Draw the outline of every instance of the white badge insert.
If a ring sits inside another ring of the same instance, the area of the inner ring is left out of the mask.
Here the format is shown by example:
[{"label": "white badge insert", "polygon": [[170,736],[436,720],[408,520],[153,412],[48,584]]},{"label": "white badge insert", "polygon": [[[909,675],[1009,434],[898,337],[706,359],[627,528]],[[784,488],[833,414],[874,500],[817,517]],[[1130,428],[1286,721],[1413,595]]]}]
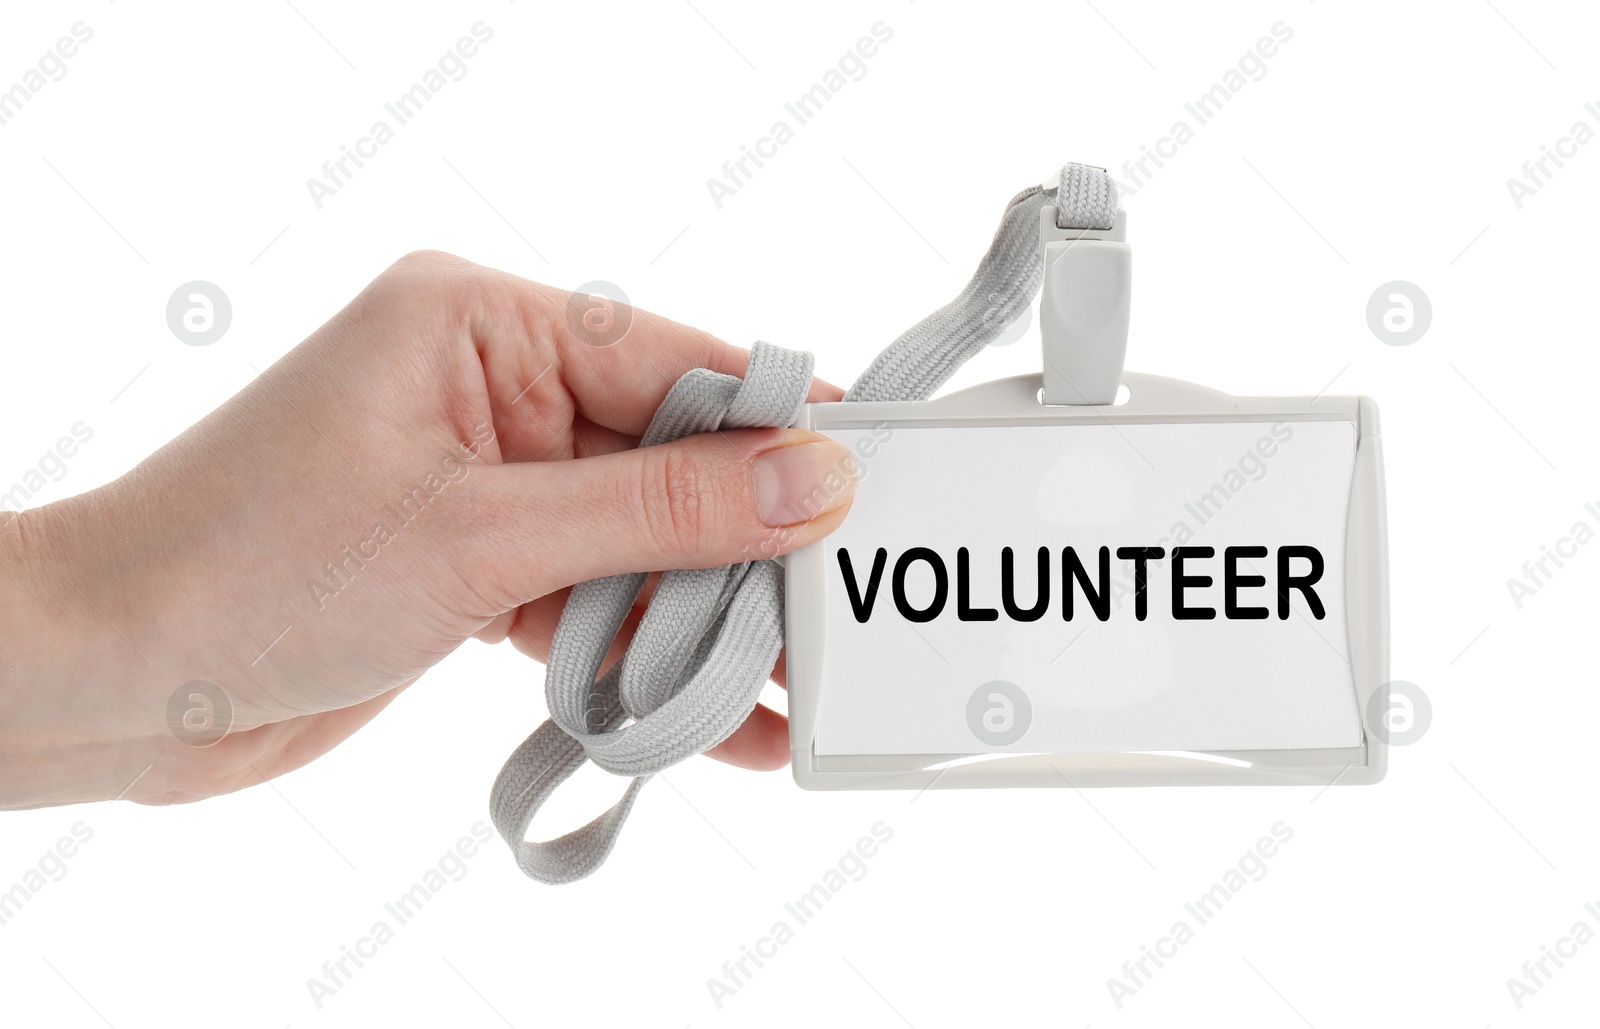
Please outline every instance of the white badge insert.
[{"label": "white badge insert", "polygon": [[[1103,424],[881,429],[880,460],[862,462],[861,513],[827,540],[824,682],[872,683],[872,687],[831,691],[818,710],[817,754],[958,752],[975,741],[965,718],[969,689],[992,680],[1015,683],[1031,700],[1031,728],[1017,740],[985,748],[1006,751],[1234,750],[1359,747],[1361,734],[1347,652],[1342,582],[1324,575],[1306,588],[1321,607],[1311,611],[1305,592],[1291,592],[1287,618],[1275,611],[1277,544],[1313,546],[1325,567],[1342,568],[1346,511],[1355,452],[1354,426],[1349,421]],[[1230,548],[1256,548],[1231,563],[1256,585],[1231,590],[1236,607],[1267,618],[1227,618],[1224,556]],[[1146,560],[1145,617],[1139,621],[1135,566],[1118,549],[1160,547],[1164,556]],[[1072,568],[1062,574],[1069,545],[1110,613],[1099,621]],[[1184,555],[1183,612],[1211,618],[1173,616],[1174,552]],[[870,429],[836,429],[831,435],[858,451],[880,441]],[[1109,550],[1107,581],[1097,580],[1099,548]],[[1016,721],[1001,698],[990,721]],[[1308,558],[1294,558],[1289,572],[1307,573]],[[932,553],[904,561],[910,543]],[[897,602],[924,619],[920,624],[901,615]],[[1012,589],[1004,590],[1002,565],[1012,568]],[[903,717],[919,707],[927,718]]]},{"label": "white badge insert", "polygon": [[[1383,745],[1365,728],[1371,699],[1387,675],[1387,610],[1381,458],[1375,404],[1360,397],[1237,398],[1174,380],[1129,373],[1126,405],[1049,406],[1039,403],[1040,375],[1001,380],[930,402],[809,405],[800,422],[852,446],[862,476],[853,511],[835,534],[788,557],[788,662],[795,776],[810,788],[1035,785],[1376,781],[1384,771]],[[1145,551],[1145,584],[1137,590],[1134,561],[1117,557],[1123,547]],[[1108,576],[1100,578],[1099,548],[1109,548]]]}]

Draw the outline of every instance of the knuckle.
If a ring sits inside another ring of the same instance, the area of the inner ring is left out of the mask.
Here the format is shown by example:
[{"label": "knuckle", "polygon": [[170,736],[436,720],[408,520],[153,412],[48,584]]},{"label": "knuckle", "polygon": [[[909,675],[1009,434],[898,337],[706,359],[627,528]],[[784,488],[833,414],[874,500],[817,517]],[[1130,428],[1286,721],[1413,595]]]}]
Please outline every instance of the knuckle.
[{"label": "knuckle", "polygon": [[646,465],[642,511],[650,542],[668,552],[698,555],[705,552],[722,521],[722,496],[717,476],[682,448],[663,446],[647,448],[647,452],[654,451]]},{"label": "knuckle", "polygon": [[465,260],[443,251],[423,249],[406,253],[391,265],[390,271],[405,275],[420,274],[427,275],[454,268],[459,268],[468,264]]},{"label": "knuckle", "polygon": [[398,258],[380,277],[379,281],[393,299],[437,303],[442,299],[462,294],[464,288],[478,281],[479,267],[468,261],[444,252],[432,250],[417,250]]},{"label": "knuckle", "polygon": [[352,306],[360,313],[388,313],[412,320],[423,320],[432,325],[464,325],[478,305],[484,278],[483,269],[469,261],[441,251],[417,250],[402,256],[377,277]]}]

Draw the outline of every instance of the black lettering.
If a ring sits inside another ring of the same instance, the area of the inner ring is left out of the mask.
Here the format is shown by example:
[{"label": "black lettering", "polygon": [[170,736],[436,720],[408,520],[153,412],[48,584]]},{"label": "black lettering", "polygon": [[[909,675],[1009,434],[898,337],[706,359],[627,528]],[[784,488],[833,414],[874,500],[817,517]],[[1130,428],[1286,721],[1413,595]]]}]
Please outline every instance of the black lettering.
[{"label": "black lettering", "polygon": [[1002,604],[1009,618],[1021,622],[1032,622],[1041,618],[1049,606],[1049,547],[1039,547],[1037,554],[1037,601],[1031,608],[1024,609],[1017,606],[1015,596],[1014,554],[1012,548],[1005,547],[1002,552],[1002,562],[1001,575],[1002,579],[1001,594]]},{"label": "black lettering", "polygon": [[1121,547],[1115,552],[1119,560],[1132,560],[1135,565],[1135,619],[1141,621],[1146,619],[1148,611],[1147,580],[1147,561],[1160,559],[1166,555],[1163,547]]},{"label": "black lettering", "polygon": [[[948,597],[948,575],[942,560],[935,551],[923,547],[914,547],[903,553],[896,563],[893,575],[893,594],[896,607],[907,620],[920,623],[931,621],[939,615]],[[927,608],[920,610],[911,607],[905,595],[905,577],[910,564],[918,560],[926,562],[933,571],[935,578],[935,588],[933,600]]]},{"label": "black lettering", "polygon": [[1269,550],[1263,546],[1232,546],[1224,549],[1224,563],[1225,613],[1228,619],[1267,619],[1271,613],[1267,607],[1240,606],[1238,602],[1238,590],[1243,587],[1259,587],[1267,584],[1264,576],[1239,574],[1237,563],[1239,559],[1266,558]]},{"label": "black lettering", "polygon": [[[1150,563],[1169,557],[1172,561],[1171,610],[1173,620],[1260,620],[1272,617],[1271,606],[1244,603],[1243,590],[1271,587],[1273,580],[1266,574],[1255,574],[1251,562],[1271,556],[1268,546],[1244,545],[1223,547],[1223,602],[1219,608],[1192,602],[1187,592],[1214,586],[1218,578],[1186,569],[1186,561],[1215,558],[1217,550],[1209,546],[1181,546],[1168,550],[1159,546],[1115,547],[1115,558],[1133,564],[1134,618],[1140,622],[1150,619]],[[1052,547],[1036,547],[1036,585],[1026,607],[1019,601],[1018,554],[1010,546],[1000,549],[1000,605],[974,606],[971,549],[957,548],[954,573],[955,615],[962,622],[997,622],[1003,618],[1020,624],[1043,619],[1052,601]],[[893,604],[901,616],[916,624],[938,619],[952,595],[951,574],[941,555],[929,547],[912,547],[899,554],[892,571]],[[1098,546],[1093,571],[1072,546],[1065,546],[1060,555],[1063,621],[1073,620],[1078,590],[1098,621],[1110,621],[1112,611],[1111,547]],[[1327,617],[1324,602],[1315,589],[1325,573],[1325,558],[1314,545],[1291,545],[1277,548],[1277,618],[1287,620],[1292,609],[1292,593],[1298,589],[1311,616],[1319,621]],[[877,547],[864,584],[848,550],[841,548],[835,552],[855,621],[868,623],[884,580],[889,552]],[[926,564],[933,576],[931,596],[923,607],[914,607],[907,595],[907,578],[918,561]],[[1306,562],[1296,574],[1296,559]]]},{"label": "black lettering", "polygon": [[[1303,593],[1307,604],[1316,619],[1320,620],[1325,617],[1324,605],[1312,587],[1322,576],[1324,569],[1324,559],[1316,548],[1304,544],[1279,547],[1277,558],[1278,600],[1278,614],[1280,619],[1288,619],[1290,612],[1290,590],[1297,589]],[[1297,557],[1307,559],[1310,563],[1310,570],[1303,575],[1297,576],[1290,574],[1290,561]]]},{"label": "black lettering", "polygon": [[1184,601],[1184,589],[1191,586],[1198,587],[1210,586],[1214,580],[1208,575],[1191,575],[1184,572],[1183,563],[1186,558],[1209,558],[1215,555],[1214,547],[1177,547],[1172,551],[1173,575],[1172,600],[1171,604],[1173,618],[1177,620],[1208,620],[1217,618],[1215,609],[1208,607],[1186,607]]},{"label": "black lettering", "polygon": [[885,548],[878,548],[875,554],[864,599],[859,588],[848,552],[842,548],[837,551],[838,560],[854,615],[858,623],[866,623],[872,611],[887,559],[887,552]]},{"label": "black lettering", "polygon": [[970,603],[970,557],[968,549],[964,547],[957,550],[957,618],[962,621],[998,621],[999,612],[993,608],[971,608]]},{"label": "black lettering", "polygon": [[[1098,588],[1091,585],[1087,571],[1073,547],[1063,549],[1062,561],[1063,569],[1063,619],[1071,621],[1074,610],[1074,580],[1081,587],[1090,606],[1100,621],[1107,621],[1110,616],[1110,552],[1108,547],[1103,546],[1098,549]],[[1139,619],[1143,619],[1143,564],[1139,569],[1137,606]],[[1119,558],[1126,557],[1122,550],[1118,550]]]}]

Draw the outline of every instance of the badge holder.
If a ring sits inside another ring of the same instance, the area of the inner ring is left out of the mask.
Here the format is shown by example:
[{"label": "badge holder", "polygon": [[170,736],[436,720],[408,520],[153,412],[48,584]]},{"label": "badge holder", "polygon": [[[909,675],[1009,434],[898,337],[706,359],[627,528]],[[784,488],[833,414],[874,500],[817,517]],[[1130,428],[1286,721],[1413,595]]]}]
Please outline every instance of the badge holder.
[{"label": "badge holder", "polygon": [[1123,371],[1132,276],[1122,210],[1109,230],[1058,229],[1051,206],[1041,212],[1043,373],[997,380],[930,401],[809,404],[797,424],[845,442],[855,456],[859,483],[853,509],[835,534],[786,558],[787,674],[795,780],[806,789],[1375,783],[1385,774],[1389,646],[1384,479],[1376,404],[1365,396],[1235,397],[1178,380]]}]

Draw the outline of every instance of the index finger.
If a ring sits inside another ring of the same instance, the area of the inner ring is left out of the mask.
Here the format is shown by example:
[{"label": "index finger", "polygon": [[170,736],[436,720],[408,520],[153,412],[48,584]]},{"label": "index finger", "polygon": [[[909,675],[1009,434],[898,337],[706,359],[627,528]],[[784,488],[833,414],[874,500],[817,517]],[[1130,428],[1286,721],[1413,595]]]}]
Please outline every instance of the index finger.
[{"label": "index finger", "polygon": [[[532,399],[531,407],[565,406],[598,425],[632,437],[641,436],[666,393],[685,372],[699,367],[742,378],[749,364],[749,351],[725,342],[707,332],[627,304],[610,303],[486,269],[490,301],[476,313],[474,334],[494,401],[508,409]],[[812,403],[841,400],[843,389],[816,379],[807,396]]]}]

